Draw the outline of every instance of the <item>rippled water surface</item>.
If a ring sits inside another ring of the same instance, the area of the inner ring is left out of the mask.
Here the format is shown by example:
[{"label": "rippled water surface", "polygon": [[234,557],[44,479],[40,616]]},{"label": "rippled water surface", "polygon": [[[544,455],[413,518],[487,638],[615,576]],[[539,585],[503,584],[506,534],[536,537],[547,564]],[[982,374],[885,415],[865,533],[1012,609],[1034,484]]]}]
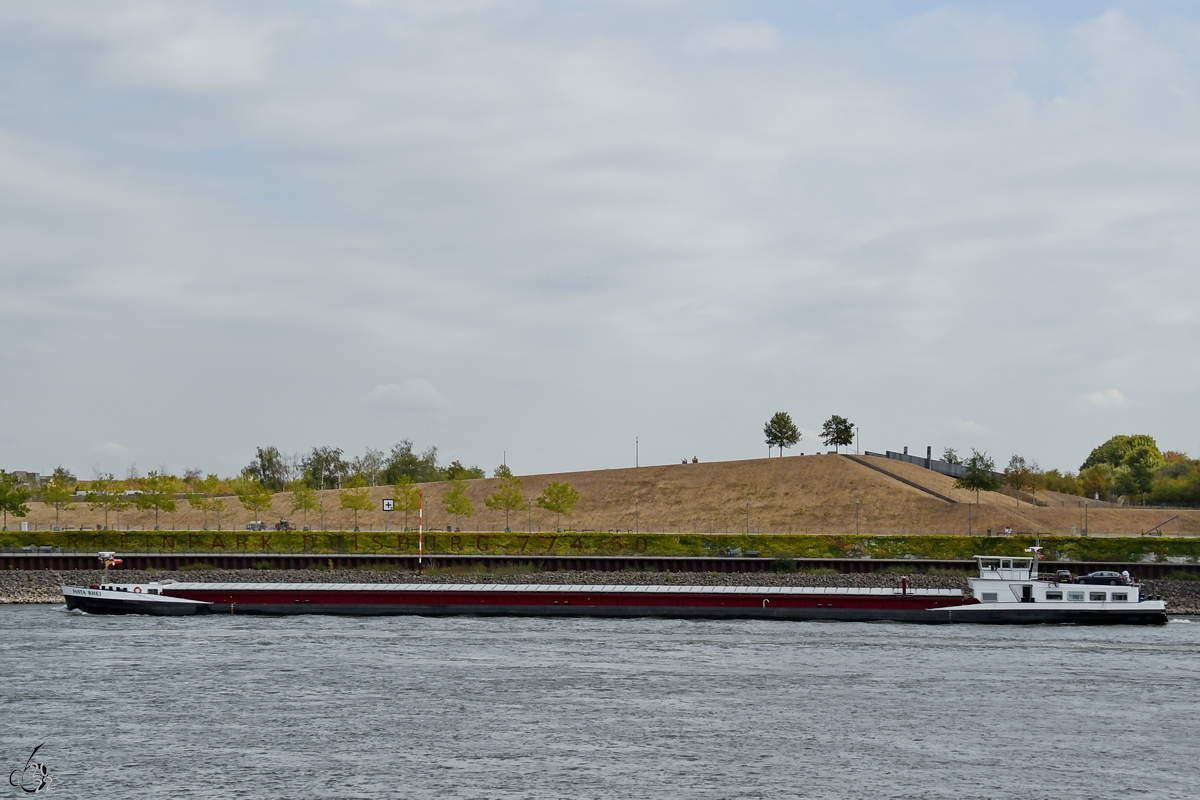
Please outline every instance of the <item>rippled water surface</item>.
[{"label": "rippled water surface", "polygon": [[169,798],[988,798],[1195,798],[1199,790],[1200,624],[1113,628],[925,626],[899,624],[422,618],[91,617],[50,606],[0,606],[1,772],[21,766],[36,743],[54,778],[51,796]]}]

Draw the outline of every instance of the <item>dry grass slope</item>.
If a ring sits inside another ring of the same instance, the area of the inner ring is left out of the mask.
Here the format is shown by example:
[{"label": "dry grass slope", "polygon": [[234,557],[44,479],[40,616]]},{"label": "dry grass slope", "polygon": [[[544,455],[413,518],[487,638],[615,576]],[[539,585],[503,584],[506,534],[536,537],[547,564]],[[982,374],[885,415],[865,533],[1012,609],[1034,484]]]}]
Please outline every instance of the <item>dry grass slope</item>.
[{"label": "dry grass slope", "polygon": [[[952,479],[911,464],[880,458],[870,459],[884,470],[957,501],[951,504],[841,456],[821,455],[523,476],[525,496],[535,498],[550,481],[568,481],[582,494],[578,508],[564,526],[580,530],[665,532],[692,533],[782,533],[845,535],[855,533],[857,503],[859,531],[868,535],[962,535],[1012,527],[1016,533],[1070,534],[1083,526],[1083,509],[1070,504],[1081,499],[1054,496],[1055,506],[1033,507],[1002,494],[984,492],[975,506],[975,493],[953,488]],[[1138,535],[1178,512],[1180,517],[1163,528],[1166,535],[1200,535],[1200,512],[1105,508],[1088,510],[1088,522],[1092,535]],[[497,478],[468,481],[468,494],[476,509],[472,517],[456,520],[445,513],[441,500],[447,483],[424,484],[427,511],[426,528],[435,529],[454,525],[464,530],[503,531],[505,514],[487,509],[483,500],[499,486]],[[199,530],[205,523],[205,516],[181,501],[179,512],[160,516],[162,529]],[[337,491],[323,491],[325,527],[346,530],[354,525],[352,513],[340,510]],[[531,512],[512,512],[511,529],[553,530],[556,516],[535,507]],[[81,505],[60,515],[63,528],[94,527],[104,521],[103,514]],[[371,489],[375,510],[358,515],[363,530],[383,530],[386,521],[379,502],[390,495],[389,486]],[[221,520],[224,529],[243,529],[252,516],[231,496]],[[302,515],[291,513],[291,494],[277,494],[269,523],[288,516],[297,527],[304,524]],[[155,524],[152,512],[122,513],[121,528],[150,529]],[[35,503],[27,520],[43,531],[54,525],[54,510]],[[404,527],[404,514],[392,512],[391,529]],[[309,514],[308,525],[320,529],[320,515]],[[206,524],[216,527],[211,512]],[[416,514],[408,519],[415,529]]]}]

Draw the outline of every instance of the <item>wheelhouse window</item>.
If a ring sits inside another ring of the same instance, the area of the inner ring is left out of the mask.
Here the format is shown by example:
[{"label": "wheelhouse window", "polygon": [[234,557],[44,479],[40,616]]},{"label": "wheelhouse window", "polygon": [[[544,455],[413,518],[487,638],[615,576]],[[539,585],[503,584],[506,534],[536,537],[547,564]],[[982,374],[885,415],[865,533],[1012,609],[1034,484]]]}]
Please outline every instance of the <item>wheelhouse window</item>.
[{"label": "wheelhouse window", "polygon": [[1068,601],[1084,601],[1084,592],[1078,591],[1069,591],[1068,594]]},{"label": "wheelhouse window", "polygon": [[1089,598],[1090,601],[1101,601],[1101,602],[1106,600],[1106,592],[1091,592]]},{"label": "wheelhouse window", "polygon": [[1128,602],[1128,593],[1123,593],[1113,592],[1111,599],[1112,601],[1121,602]]},{"label": "wheelhouse window", "polygon": [[1063,598],[1063,591],[1047,591],[1046,596],[1047,601],[1061,601]]},{"label": "wheelhouse window", "polygon": [[983,603],[997,603],[998,594],[994,592],[986,592],[982,594],[981,599]]}]

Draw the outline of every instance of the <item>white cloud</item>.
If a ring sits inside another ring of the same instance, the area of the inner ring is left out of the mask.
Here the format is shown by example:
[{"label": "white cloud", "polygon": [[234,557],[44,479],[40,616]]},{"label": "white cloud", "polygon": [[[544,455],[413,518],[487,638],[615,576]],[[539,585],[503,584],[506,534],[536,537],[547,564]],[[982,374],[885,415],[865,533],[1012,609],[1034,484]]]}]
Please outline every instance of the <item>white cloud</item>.
[{"label": "white cloud", "polygon": [[945,6],[901,20],[895,25],[894,34],[898,43],[905,51],[922,56],[970,61],[1008,61],[1039,54],[1044,48],[1040,33],[1033,24],[1020,22],[998,11],[986,11],[950,6]]},{"label": "white cloud", "polygon": [[948,423],[951,428],[960,433],[967,434],[986,436],[992,435],[992,431],[985,426],[972,420],[952,420]]},{"label": "white cloud", "polygon": [[421,378],[398,383],[390,383],[376,387],[363,396],[365,400],[376,407],[394,410],[413,411],[425,411],[442,410],[449,406],[448,400],[428,380]]},{"label": "white cloud", "polygon": [[106,455],[119,456],[125,455],[129,451],[125,447],[118,443],[114,442],[106,442],[95,445],[95,451]]},{"label": "white cloud", "polygon": [[1082,399],[1087,403],[1098,408],[1105,409],[1115,409],[1124,408],[1130,405],[1129,399],[1121,392],[1113,387],[1109,389],[1099,390],[1082,395]]},{"label": "white cloud", "polygon": [[746,23],[712,23],[697,27],[687,38],[687,47],[691,50],[702,53],[721,52],[767,52],[776,50],[783,40],[778,30],[772,25],[763,20]]}]

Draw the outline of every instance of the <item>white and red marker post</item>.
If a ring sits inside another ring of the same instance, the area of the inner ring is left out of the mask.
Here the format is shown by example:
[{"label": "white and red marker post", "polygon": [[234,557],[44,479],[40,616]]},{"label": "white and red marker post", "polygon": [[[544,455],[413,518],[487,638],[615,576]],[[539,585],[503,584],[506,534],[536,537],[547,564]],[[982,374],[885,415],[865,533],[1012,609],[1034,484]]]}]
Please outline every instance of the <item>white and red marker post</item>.
[{"label": "white and red marker post", "polygon": [[418,566],[421,568],[423,556],[423,533],[424,529],[423,520],[423,492],[419,491],[419,525],[418,548]]}]

